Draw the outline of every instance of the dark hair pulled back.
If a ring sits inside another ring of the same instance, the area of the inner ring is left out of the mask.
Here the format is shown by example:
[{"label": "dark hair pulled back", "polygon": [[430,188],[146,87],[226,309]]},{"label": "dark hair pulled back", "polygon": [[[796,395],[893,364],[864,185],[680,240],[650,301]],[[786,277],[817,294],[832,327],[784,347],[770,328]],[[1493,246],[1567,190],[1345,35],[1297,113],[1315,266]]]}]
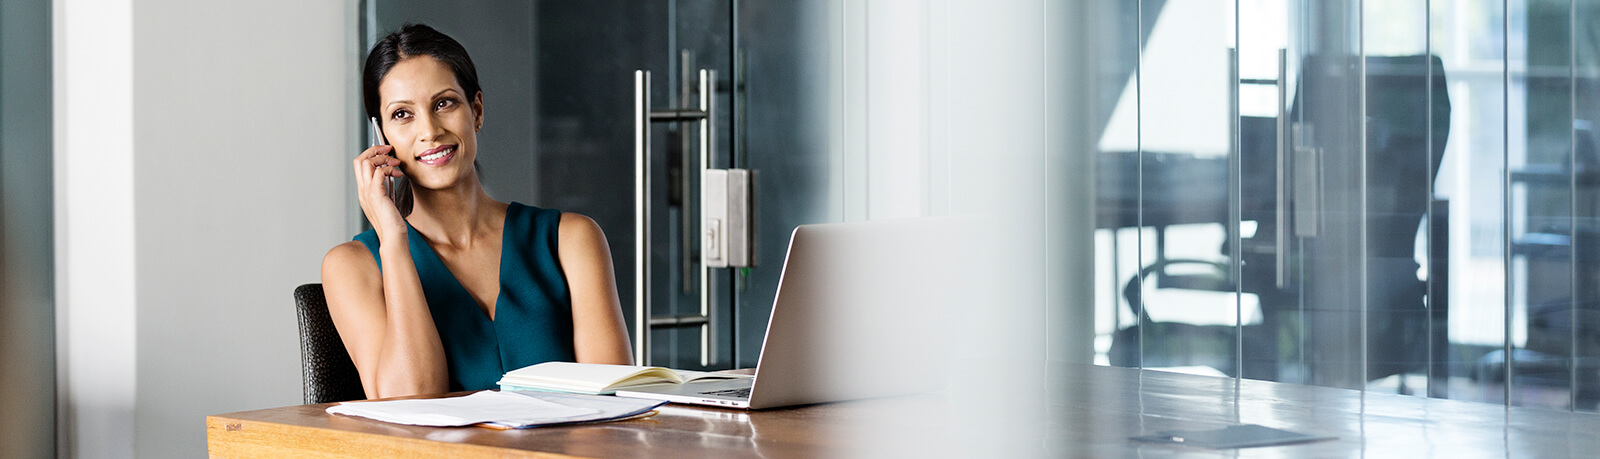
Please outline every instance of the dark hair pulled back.
[{"label": "dark hair pulled back", "polygon": [[[363,101],[367,115],[382,120],[388,118],[381,113],[379,87],[382,81],[395,65],[408,58],[422,56],[432,57],[448,67],[464,91],[469,104],[482,92],[475,67],[464,47],[454,39],[426,25],[408,23],[386,36],[373,46],[366,59],[362,73]],[[413,191],[409,179],[403,176],[396,180],[390,196],[403,216],[409,216],[414,206]],[[481,174],[481,167],[474,160],[474,170]]]},{"label": "dark hair pulled back", "polygon": [[462,87],[469,102],[481,92],[478,76],[474,65],[464,47],[454,39],[426,25],[418,24],[406,24],[376,43],[367,56],[363,70],[363,89],[364,103],[368,116],[384,118],[380,111],[380,98],[378,89],[383,79],[398,62],[411,57],[429,56],[445,64]]}]

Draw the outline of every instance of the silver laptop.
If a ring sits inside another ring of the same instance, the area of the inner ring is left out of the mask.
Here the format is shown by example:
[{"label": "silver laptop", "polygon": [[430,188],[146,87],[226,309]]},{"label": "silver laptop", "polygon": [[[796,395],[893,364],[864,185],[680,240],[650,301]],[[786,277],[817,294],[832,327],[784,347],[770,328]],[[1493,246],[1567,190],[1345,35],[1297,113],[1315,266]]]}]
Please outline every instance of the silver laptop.
[{"label": "silver laptop", "polygon": [[618,396],[666,400],[672,402],[749,409],[760,409],[915,393],[939,388],[937,362],[946,355],[936,347],[948,305],[961,296],[948,294],[960,256],[953,256],[961,238],[955,236],[956,220],[945,218],[920,218],[856,223],[802,225],[793,231],[754,378],[693,382],[680,385],[657,385],[617,391]]}]

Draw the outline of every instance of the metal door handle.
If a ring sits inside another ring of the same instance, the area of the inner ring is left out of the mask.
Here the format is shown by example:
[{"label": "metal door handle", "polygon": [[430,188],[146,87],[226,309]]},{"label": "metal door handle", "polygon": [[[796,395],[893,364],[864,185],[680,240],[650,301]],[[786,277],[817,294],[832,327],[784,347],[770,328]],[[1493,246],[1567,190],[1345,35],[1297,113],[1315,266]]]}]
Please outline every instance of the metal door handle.
[{"label": "metal door handle", "polygon": [[715,72],[704,68],[700,73],[700,108],[651,110],[650,71],[635,70],[635,170],[635,270],[636,306],[634,350],[640,364],[649,365],[651,347],[650,334],[652,326],[698,326],[701,330],[701,365],[710,366],[713,351],[708,269],[702,262],[701,270],[700,315],[653,317],[650,303],[651,273],[649,260],[650,250],[649,232],[650,228],[650,124],[657,122],[699,122],[701,171],[705,170],[710,159],[713,140],[712,120],[715,83]]},{"label": "metal door handle", "polygon": [[650,355],[650,284],[649,247],[650,209],[649,194],[650,180],[649,173],[650,157],[649,126],[653,115],[650,110],[649,71],[639,70],[635,72],[635,201],[635,288],[636,306],[634,351],[638,358],[637,362],[642,365],[649,365]]},{"label": "metal door handle", "polygon": [[1237,48],[1228,48],[1228,86],[1230,92],[1228,106],[1228,147],[1227,168],[1227,206],[1226,243],[1230,248],[1228,256],[1234,260],[1226,277],[1237,286],[1242,276],[1242,235],[1241,231],[1242,219],[1242,162],[1241,157],[1243,150],[1239,136],[1241,126],[1239,104],[1239,85],[1245,82],[1240,77],[1238,66],[1239,53]]},{"label": "metal door handle", "polygon": [[[715,84],[715,71],[703,68],[699,73],[700,81],[700,110],[705,116],[699,121],[700,147],[699,175],[703,177],[709,168],[714,140],[713,133],[713,107]],[[701,356],[701,366],[711,366],[712,344],[712,329],[711,322],[709,267],[703,260],[700,264],[700,314],[705,320],[700,326]],[[708,249],[703,241],[701,252],[705,253]],[[702,183],[702,191],[706,184]],[[686,195],[684,201],[689,202]]]},{"label": "metal door handle", "polygon": [[1287,215],[1286,150],[1289,142],[1287,126],[1287,50],[1279,48],[1276,87],[1277,87],[1276,154],[1275,249],[1275,286],[1281,290],[1287,285],[1289,224]]}]

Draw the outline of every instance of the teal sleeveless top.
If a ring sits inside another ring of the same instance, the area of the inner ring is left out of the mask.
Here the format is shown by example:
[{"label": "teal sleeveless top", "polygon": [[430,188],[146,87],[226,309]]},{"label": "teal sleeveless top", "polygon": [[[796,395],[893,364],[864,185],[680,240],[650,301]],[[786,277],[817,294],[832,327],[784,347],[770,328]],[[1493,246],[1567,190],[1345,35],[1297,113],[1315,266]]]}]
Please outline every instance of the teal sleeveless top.
[{"label": "teal sleeveless top", "polygon": [[[505,372],[546,361],[575,361],[570,293],[557,257],[560,211],[528,206],[513,202],[507,210],[503,231],[499,293],[495,303],[495,318],[491,320],[418,232],[408,224],[409,247],[432,317],[441,339],[446,357],[451,391],[492,389]],[[366,245],[382,270],[378,237],[373,229],[357,235],[354,239]]]}]

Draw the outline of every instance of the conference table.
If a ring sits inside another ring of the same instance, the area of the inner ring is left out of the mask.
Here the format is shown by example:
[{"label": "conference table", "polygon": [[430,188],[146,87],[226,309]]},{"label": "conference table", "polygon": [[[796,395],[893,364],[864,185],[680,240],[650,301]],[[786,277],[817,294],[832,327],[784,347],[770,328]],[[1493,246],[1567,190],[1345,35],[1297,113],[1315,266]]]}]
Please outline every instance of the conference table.
[{"label": "conference table", "polygon": [[[1091,365],[1054,365],[1037,384],[1016,384],[1017,390],[913,395],[755,411],[665,404],[652,416],[602,423],[502,431],[475,427],[439,428],[408,426],[325,413],[328,404],[292,406],[209,416],[206,421],[209,454],[213,457],[772,457],[1124,457],[1145,456],[1246,457],[1591,457],[1600,447],[1600,415],[1322,387]],[[1135,441],[1129,437],[1179,430],[1207,430],[1248,423],[1330,438],[1324,441],[1239,449],[1216,449]]]}]

